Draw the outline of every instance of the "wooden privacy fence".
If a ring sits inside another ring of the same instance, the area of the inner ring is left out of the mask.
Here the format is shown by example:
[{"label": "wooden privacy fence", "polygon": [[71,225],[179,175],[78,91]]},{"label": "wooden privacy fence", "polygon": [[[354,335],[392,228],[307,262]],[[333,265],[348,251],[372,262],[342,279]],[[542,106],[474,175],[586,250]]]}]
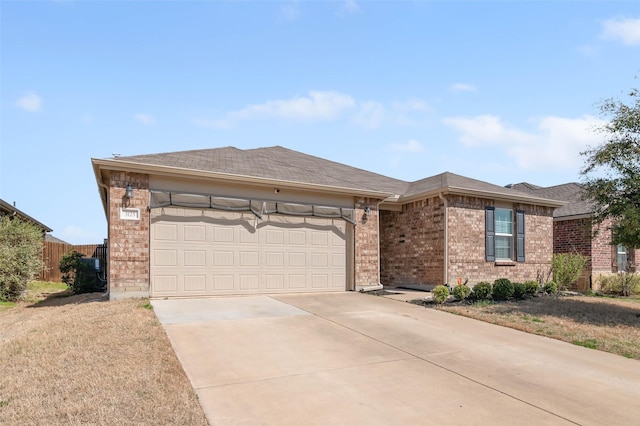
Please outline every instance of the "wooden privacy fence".
[{"label": "wooden privacy fence", "polygon": [[82,245],[74,245],[51,241],[45,241],[44,244],[43,256],[44,266],[39,278],[38,279],[42,281],[61,282],[62,278],[59,268],[59,263],[64,255],[73,250],[83,254],[87,257],[98,257],[103,259],[106,264],[107,250],[107,246],[104,244]]}]

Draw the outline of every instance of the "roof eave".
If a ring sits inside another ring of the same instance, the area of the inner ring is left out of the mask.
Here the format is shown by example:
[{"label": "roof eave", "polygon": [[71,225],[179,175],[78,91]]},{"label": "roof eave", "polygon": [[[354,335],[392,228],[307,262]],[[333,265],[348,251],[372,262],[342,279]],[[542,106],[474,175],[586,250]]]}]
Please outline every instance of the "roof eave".
[{"label": "roof eave", "polygon": [[440,195],[456,195],[471,196],[495,200],[514,202],[515,201],[523,203],[557,208],[568,204],[563,201],[554,200],[517,194],[506,194],[489,191],[457,187],[453,186],[445,187],[423,192],[406,197],[401,197],[396,201],[389,204],[404,204],[422,199],[434,197]]},{"label": "roof eave", "polygon": [[45,232],[52,232],[53,230],[41,222],[37,220],[8,203],[0,199],[0,205],[2,209],[18,216],[22,219],[31,222],[40,228]]},{"label": "roof eave", "polygon": [[594,214],[590,213],[584,213],[582,214],[575,214],[571,215],[561,216],[554,217],[554,221],[566,221],[571,220],[588,219],[592,219]]},{"label": "roof eave", "polygon": [[[196,178],[213,179],[237,183],[246,183],[264,186],[275,186],[280,188],[299,189],[344,195],[359,196],[380,199],[386,199],[393,196],[392,193],[358,188],[352,188],[275,179],[260,177],[182,168],[178,167],[131,162],[121,160],[99,159],[92,159],[95,174],[97,179],[101,183],[101,170],[110,170],[168,176],[187,176]],[[106,202],[103,198],[104,205],[106,210]]]}]

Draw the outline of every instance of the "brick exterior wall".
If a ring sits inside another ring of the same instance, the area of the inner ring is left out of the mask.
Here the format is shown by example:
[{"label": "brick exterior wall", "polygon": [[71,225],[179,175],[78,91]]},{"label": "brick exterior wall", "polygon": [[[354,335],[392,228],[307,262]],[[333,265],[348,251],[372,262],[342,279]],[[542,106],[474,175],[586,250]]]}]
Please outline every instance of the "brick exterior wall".
[{"label": "brick exterior wall", "polygon": [[539,206],[514,204],[513,209],[525,210],[525,246],[526,262],[491,263],[485,260],[485,207],[494,205],[494,200],[460,196],[447,196],[447,210],[445,215],[444,202],[437,197],[418,201],[404,205],[401,212],[391,211],[381,211],[381,245],[382,283],[389,286],[416,285],[436,285],[445,283],[445,216],[448,225],[447,270],[449,284],[453,285],[460,279],[469,281],[469,285],[504,277],[516,281],[535,280],[538,272],[549,269],[551,263],[553,242],[553,209]]},{"label": "brick exterior wall", "polygon": [[[354,276],[356,289],[369,286],[377,285],[380,283],[379,272],[379,242],[378,235],[379,213],[377,207],[379,200],[366,198],[355,198],[355,208],[356,220],[354,244]],[[369,216],[365,212],[365,206],[371,210]]]},{"label": "brick exterior wall", "polygon": [[585,290],[591,288],[592,252],[591,220],[587,218],[582,219],[564,220],[554,222],[554,254],[569,253],[577,253],[587,257],[587,261],[582,275],[578,280],[575,288]]},{"label": "brick exterior wall", "polygon": [[613,267],[615,262],[615,255],[614,257],[616,247],[612,246],[612,234],[610,228],[612,223],[608,220],[600,225],[599,233],[591,240],[591,274],[606,273],[610,273],[614,271]]},{"label": "brick exterior wall", "polygon": [[534,205],[512,204],[515,216],[515,210],[523,210],[525,214],[525,262],[486,262],[485,257],[485,207],[495,205],[493,200],[472,197],[454,196],[448,196],[449,250],[449,282],[453,285],[460,279],[469,281],[469,285],[473,285],[481,281],[493,282],[496,278],[507,278],[511,280],[520,282],[536,279],[538,273],[549,269],[552,257],[553,237],[553,209]]},{"label": "brick exterior wall", "polygon": [[[598,289],[597,276],[610,274],[617,271],[616,258],[616,247],[612,245],[611,222],[607,220],[600,226],[600,230],[594,238],[592,234],[592,221],[588,218],[554,221],[554,253],[577,253],[587,257],[587,261],[582,275],[573,289],[581,290]],[[629,260],[633,261],[633,252],[629,250]]]},{"label": "brick exterior wall", "polygon": [[[150,233],[150,220],[148,207],[149,191],[149,175],[120,172],[111,172],[109,184],[109,250],[108,269],[111,298],[142,296],[149,296]],[[379,285],[378,222],[377,199],[359,198],[355,200],[356,221],[354,244],[354,275],[356,288]],[[140,209],[140,220],[120,220],[120,211],[121,207],[136,208]],[[130,201],[124,197],[127,184],[132,184],[134,195]],[[370,208],[370,214],[365,214],[365,207]]]},{"label": "brick exterior wall", "polygon": [[444,204],[439,198],[432,198],[402,205],[402,211],[381,211],[380,243],[381,251],[381,280],[384,285],[392,286],[413,285],[430,285],[444,283]]},{"label": "brick exterior wall", "polygon": [[[149,225],[150,221],[148,208],[149,190],[149,175],[121,172],[111,172],[109,183],[109,268],[108,268],[111,299],[124,296],[124,292],[134,292],[126,296],[149,295]],[[140,220],[121,220],[119,211],[122,207],[140,209]],[[133,188],[133,197],[130,201],[124,196],[126,187],[129,183]]]}]

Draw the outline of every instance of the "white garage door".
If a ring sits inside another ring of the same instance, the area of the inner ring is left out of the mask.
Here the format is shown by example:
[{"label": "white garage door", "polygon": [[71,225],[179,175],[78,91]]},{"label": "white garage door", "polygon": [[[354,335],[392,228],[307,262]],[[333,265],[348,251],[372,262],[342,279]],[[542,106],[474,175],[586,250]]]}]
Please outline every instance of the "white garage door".
[{"label": "white garage door", "polygon": [[302,292],[346,291],[346,224],[343,220],[312,217],[297,217],[278,215],[268,215],[259,220],[250,212],[228,212],[170,207],[152,209],[151,216],[150,267],[151,297],[192,296]]}]

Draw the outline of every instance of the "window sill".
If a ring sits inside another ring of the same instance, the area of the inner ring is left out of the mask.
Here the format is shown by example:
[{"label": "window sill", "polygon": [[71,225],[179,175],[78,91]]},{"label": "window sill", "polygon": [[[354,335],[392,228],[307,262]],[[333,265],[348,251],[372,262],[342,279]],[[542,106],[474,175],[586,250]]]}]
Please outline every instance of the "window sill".
[{"label": "window sill", "polygon": [[512,260],[498,260],[496,261],[495,262],[495,266],[515,266],[516,264],[516,262]]}]

